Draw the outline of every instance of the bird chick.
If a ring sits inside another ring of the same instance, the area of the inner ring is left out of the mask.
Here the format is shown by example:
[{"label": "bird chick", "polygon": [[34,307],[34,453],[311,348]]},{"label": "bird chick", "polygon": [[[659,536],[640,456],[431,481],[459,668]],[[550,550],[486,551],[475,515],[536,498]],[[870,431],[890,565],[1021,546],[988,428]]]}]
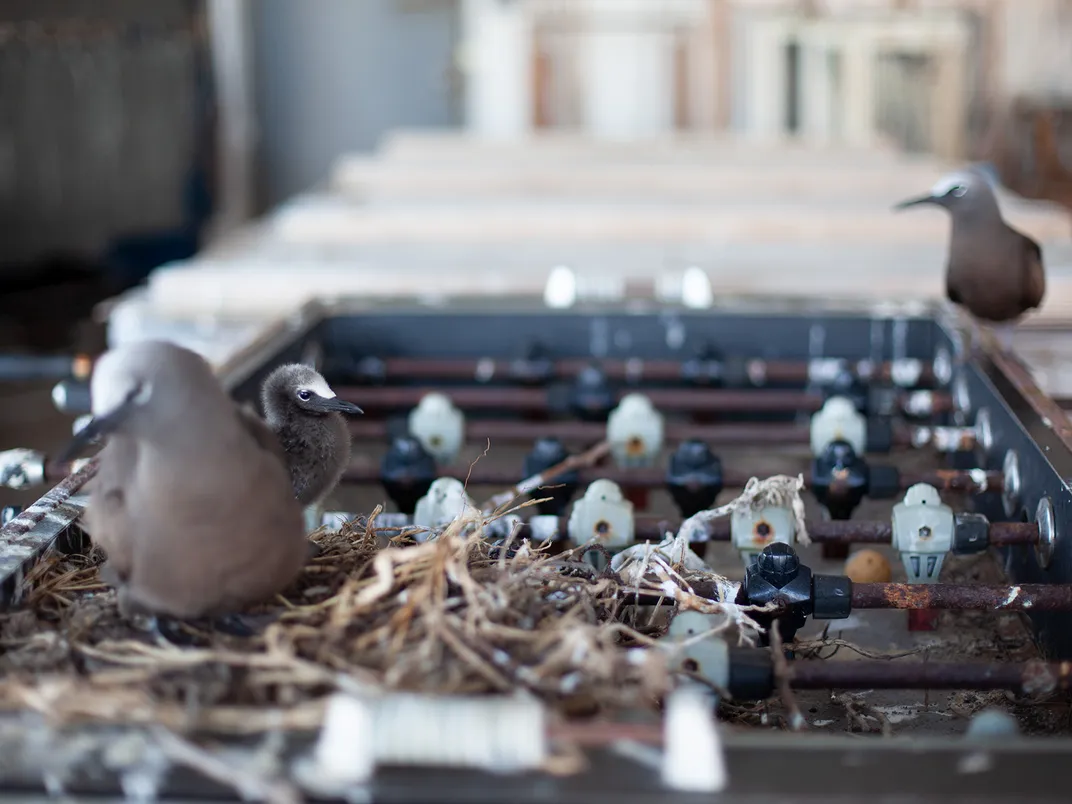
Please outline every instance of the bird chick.
[{"label": "bird chick", "polygon": [[337,485],[349,462],[351,447],[350,435],[344,414],[363,414],[361,407],[339,399],[321,375],[309,366],[302,364],[286,364],[275,369],[262,385],[261,400],[267,424],[282,446],[294,493],[300,503],[306,506],[320,503]]},{"label": "bird chick", "polygon": [[106,436],[84,517],[96,543],[108,554],[101,576],[118,589],[121,610],[125,615],[146,614],[185,620],[233,614],[245,606],[269,599],[296,579],[306,561],[307,550],[300,505],[293,497],[284,465],[269,447],[275,439],[265,426],[243,419],[202,356],[163,341],[144,341],[118,347],[105,353],[96,363],[91,381],[92,420],[75,437],[63,458],[74,456],[96,437]]},{"label": "bird chick", "polygon": [[977,319],[996,326],[1003,345],[1008,346],[1013,324],[1028,311],[1039,307],[1044,297],[1046,283],[1041,248],[1034,240],[1009,226],[1002,217],[995,193],[986,177],[977,169],[966,169],[951,173],[941,178],[927,195],[902,201],[893,208],[899,210],[925,204],[937,205],[947,210],[952,218],[946,269],[946,295],[951,302],[966,309]]}]

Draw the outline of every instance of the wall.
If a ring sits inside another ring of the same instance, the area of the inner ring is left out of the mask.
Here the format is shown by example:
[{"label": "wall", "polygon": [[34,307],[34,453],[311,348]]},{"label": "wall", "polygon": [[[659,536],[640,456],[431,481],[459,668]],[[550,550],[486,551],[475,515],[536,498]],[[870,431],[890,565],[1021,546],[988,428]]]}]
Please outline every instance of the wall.
[{"label": "wall", "polygon": [[1072,100],[1072,3],[1067,0],[1021,0],[1015,3],[1010,1],[1005,4],[1001,20],[1003,35],[1001,44],[1005,53],[999,75],[1003,94],[1011,98],[1020,98],[1043,102]]},{"label": "wall", "polygon": [[184,0],[154,0],[153,4],[125,0],[101,0],[92,4],[49,0],[3,0],[0,4],[0,261],[7,263],[37,259],[44,252],[73,251],[92,256],[101,253],[114,237],[179,225],[184,217],[183,190],[189,175],[194,148],[194,60],[198,37],[191,21],[191,3]]},{"label": "wall", "polygon": [[454,65],[458,7],[450,0],[316,0],[313,14],[310,3],[291,0],[259,0],[253,4],[254,79],[258,113],[259,201],[263,209],[324,179],[338,154],[373,148],[385,132],[396,127],[450,126],[458,123],[460,94]]}]

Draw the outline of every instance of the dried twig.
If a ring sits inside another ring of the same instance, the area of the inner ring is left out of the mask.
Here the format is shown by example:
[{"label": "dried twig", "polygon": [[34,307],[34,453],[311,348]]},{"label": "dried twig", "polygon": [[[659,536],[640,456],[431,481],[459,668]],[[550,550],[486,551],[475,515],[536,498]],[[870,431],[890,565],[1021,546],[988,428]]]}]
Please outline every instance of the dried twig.
[{"label": "dried twig", "polygon": [[892,736],[892,727],[888,719],[884,714],[860,699],[846,693],[836,696],[836,700],[844,706],[849,720],[849,731],[854,723],[864,732],[870,732],[874,730],[869,721],[875,721],[883,736]]},{"label": "dried twig", "polygon": [[806,528],[805,508],[801,493],[804,487],[803,475],[792,477],[784,475],[776,475],[761,480],[756,477],[750,478],[739,496],[725,505],[699,512],[688,518],[682,523],[678,531],[679,536],[686,540],[695,529],[702,529],[709,522],[742,509],[755,508],[765,505],[787,506],[792,510],[795,522],[796,537],[799,542],[807,547],[811,542]]},{"label": "dried twig", "polygon": [[[842,647],[866,658],[873,659],[893,660],[917,654],[924,650],[922,647],[909,649],[897,652],[889,652],[871,651],[844,639],[825,638],[816,640],[800,641],[794,642],[794,650],[802,657],[831,659]],[[835,649],[825,656],[821,655],[822,649],[830,647]]]},{"label": "dried twig", "polygon": [[582,453],[570,456],[552,467],[538,474],[525,479],[510,489],[494,496],[480,507],[486,512],[496,511],[502,506],[517,498],[525,495],[550,482],[559,475],[578,469],[587,468],[595,465],[610,452],[610,442],[603,441]]},{"label": "dried twig", "polygon": [[[624,648],[647,643],[645,635],[616,619],[626,593],[617,576],[522,545],[512,557],[491,558],[481,531],[492,518],[470,510],[429,542],[383,548],[375,514],[334,531],[323,528],[312,535],[321,552],[296,585],[249,616],[266,616],[271,623],[250,640],[190,628],[197,647],[157,645],[117,614],[114,595],[100,584],[94,559],[50,556],[33,577],[34,610],[0,616],[0,639],[10,646],[1,657],[0,708],[36,710],[59,722],[158,723],[176,731],[256,732],[271,727],[306,728],[317,725],[326,695],[357,680],[386,687],[444,693],[494,692],[524,687],[552,704],[570,696],[583,695],[602,707],[651,706],[669,683],[669,674],[659,669],[660,651],[641,663]],[[715,606],[718,602],[697,598],[697,605]]]},{"label": "dried twig", "polygon": [[776,619],[768,630],[774,676],[781,700],[787,711],[790,729],[797,732],[806,726],[806,721],[802,715],[791,690],[789,681],[790,669],[784,654],[783,642]]}]

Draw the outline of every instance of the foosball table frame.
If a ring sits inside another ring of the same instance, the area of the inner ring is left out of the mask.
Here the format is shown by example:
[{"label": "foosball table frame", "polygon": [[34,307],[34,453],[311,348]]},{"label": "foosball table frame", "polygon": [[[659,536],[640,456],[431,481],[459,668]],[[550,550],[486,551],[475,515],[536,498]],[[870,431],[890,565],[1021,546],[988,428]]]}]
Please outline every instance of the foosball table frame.
[{"label": "foosball table frame", "polygon": [[[257,341],[218,369],[221,380],[237,401],[256,401],[261,380],[279,363],[299,361],[316,363],[335,386],[339,377],[362,376],[366,386],[412,389],[429,385],[428,380],[391,374],[392,365],[454,364],[445,387],[517,388],[535,381],[522,375],[537,362],[552,376],[574,377],[580,364],[602,365],[622,386],[643,388],[648,367],[658,367],[664,388],[729,391],[778,387],[799,394],[820,394],[838,369],[879,384],[931,389],[949,402],[934,419],[975,435],[967,447],[976,468],[1000,477],[999,489],[984,488],[975,501],[992,522],[1036,524],[1038,538],[995,546],[1010,584],[1072,586],[1072,423],[1014,356],[1001,352],[986,333],[961,323],[944,310],[918,307],[829,307],[792,303],[732,304],[699,311],[642,301],[551,310],[534,301],[503,299],[493,306],[477,301],[424,306],[405,300],[308,305],[297,315],[269,327]],[[1072,785],[1071,740],[1062,736],[1017,739],[987,745],[985,767],[964,770],[981,748],[954,738],[862,739],[851,735],[729,732],[724,738],[730,785],[718,800],[770,802],[857,800],[864,792],[926,803],[963,795],[974,800],[1066,800]],[[492,776],[469,771],[381,769],[369,791],[373,801],[520,801],[690,801],[700,796],[664,789],[653,769],[608,750],[607,739],[593,739],[587,772],[563,778]],[[92,460],[64,479],[4,527],[0,549],[0,592],[9,607],[20,603],[22,579],[45,550],[76,544],[76,521],[87,499],[81,489],[96,469]],[[1044,611],[1026,610],[1042,657],[1053,663],[1072,661],[1072,607],[1050,606]],[[174,772],[161,792],[164,797],[227,797],[219,786],[193,773]],[[1,764],[0,781],[6,795],[17,789],[45,790],[37,774],[12,756]],[[103,770],[66,780],[69,794],[108,795],[120,792],[119,778]],[[785,410],[727,413],[720,425],[728,429],[756,420],[785,428],[801,421],[788,405]],[[395,424],[356,423],[355,449],[376,431],[390,437]],[[519,403],[507,402],[502,410],[486,405],[487,421],[503,421]],[[675,363],[691,367],[674,378],[666,367]],[[469,364],[475,369],[470,378],[457,366]]]}]

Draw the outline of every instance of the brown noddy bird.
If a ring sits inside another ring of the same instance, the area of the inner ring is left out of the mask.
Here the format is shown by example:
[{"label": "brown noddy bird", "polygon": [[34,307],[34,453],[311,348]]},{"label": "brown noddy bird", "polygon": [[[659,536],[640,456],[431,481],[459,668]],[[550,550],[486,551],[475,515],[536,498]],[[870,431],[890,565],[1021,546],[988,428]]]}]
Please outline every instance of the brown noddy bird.
[{"label": "brown noddy bird", "polygon": [[950,301],[965,308],[976,318],[999,327],[1003,343],[1007,346],[1012,325],[1029,310],[1039,307],[1045,294],[1046,281],[1041,248],[1033,239],[1009,226],[1002,217],[996,196],[986,176],[976,169],[966,169],[943,176],[927,195],[902,201],[893,208],[897,210],[925,204],[933,204],[945,208],[951,216],[951,236],[947,255],[946,294]]},{"label": "brown noddy bird", "polygon": [[262,387],[261,400],[267,424],[278,440],[284,453],[295,496],[303,506],[321,502],[337,485],[349,462],[351,450],[351,438],[344,414],[362,414],[362,409],[356,405],[339,399],[323,377],[311,367],[303,364],[285,364],[275,369],[266,379]]},{"label": "brown noddy bird", "polygon": [[184,620],[231,615],[248,605],[265,601],[291,584],[302,570],[308,551],[300,505],[293,495],[278,444],[263,423],[242,416],[201,356],[171,343],[145,340],[109,350],[96,363],[91,381],[92,421],[75,436],[64,457],[70,457],[97,436],[106,436],[84,517],[89,531],[108,556],[101,578],[117,588],[123,614],[147,614]]}]

